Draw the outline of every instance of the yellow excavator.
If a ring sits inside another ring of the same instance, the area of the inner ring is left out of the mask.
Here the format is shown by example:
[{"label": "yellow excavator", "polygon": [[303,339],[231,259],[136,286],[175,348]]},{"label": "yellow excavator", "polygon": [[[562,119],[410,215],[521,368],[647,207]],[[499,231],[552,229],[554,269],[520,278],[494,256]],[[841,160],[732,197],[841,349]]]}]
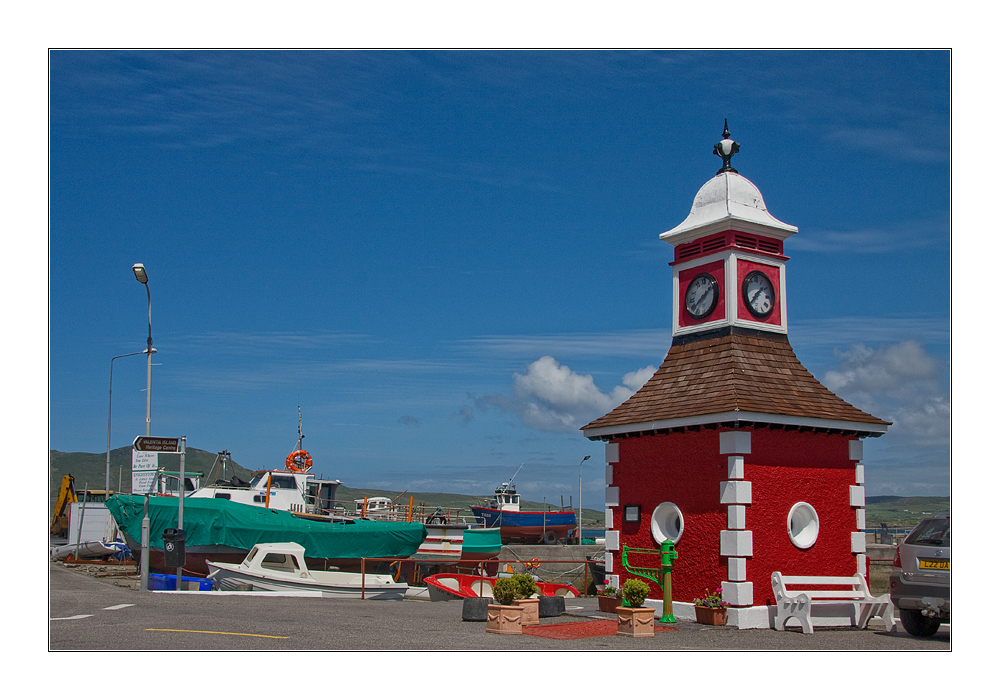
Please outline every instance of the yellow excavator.
[{"label": "yellow excavator", "polygon": [[68,530],[68,515],[67,510],[70,503],[77,502],[78,500],[74,487],[75,483],[73,475],[66,474],[63,478],[54,511],[53,519],[50,528],[50,533],[55,536],[65,536]]}]

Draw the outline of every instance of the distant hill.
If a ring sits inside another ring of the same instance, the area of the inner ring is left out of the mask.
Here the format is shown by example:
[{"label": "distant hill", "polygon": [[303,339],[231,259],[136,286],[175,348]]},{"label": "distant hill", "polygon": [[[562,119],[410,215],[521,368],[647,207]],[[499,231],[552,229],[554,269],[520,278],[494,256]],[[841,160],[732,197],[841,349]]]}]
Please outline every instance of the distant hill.
[{"label": "distant hill", "polygon": [[[869,496],[866,500],[866,521],[869,528],[885,523],[891,527],[911,527],[929,515],[950,511],[950,497],[921,497]],[[106,453],[66,453],[50,450],[50,509],[54,504],[63,475],[68,473],[74,475],[77,489],[82,489],[89,482],[90,489],[104,489]],[[467,506],[481,503],[489,494],[471,495],[431,492],[404,492],[341,486],[337,493],[337,499],[349,503],[359,498],[381,496],[397,499],[397,503],[408,504],[411,496],[415,505],[420,504],[465,509],[467,515],[472,516]],[[132,447],[128,446],[111,450],[111,489],[118,493],[120,476],[122,493],[129,493],[131,486],[131,459]],[[213,453],[186,447],[185,471],[200,473],[207,477],[217,455]],[[604,510],[583,508],[583,524],[585,528],[604,528]],[[167,471],[179,470],[179,455],[161,452],[160,464]],[[522,507],[526,510],[553,509],[554,504],[522,500]],[[228,463],[240,478],[249,481],[251,472],[230,459]]]},{"label": "distant hill", "polygon": [[884,522],[890,527],[912,527],[928,516],[944,512],[950,513],[950,497],[908,497],[886,496],[872,496],[866,498],[866,524],[868,528],[878,527]]},{"label": "distant hill", "polygon": [[[76,488],[81,491],[86,485],[91,489],[104,490],[107,453],[65,453],[50,449],[49,502],[54,505],[63,476],[70,473],[74,478]],[[110,489],[115,492],[131,493],[131,472],[132,446],[112,449],[110,457]],[[206,478],[218,454],[188,447],[185,451],[185,471],[189,473],[200,473]],[[159,466],[168,471],[178,471],[180,455],[172,453],[160,453]],[[245,480],[249,480],[250,472],[230,459],[227,464],[234,468],[236,475]],[[227,467],[227,478],[232,474]]]}]

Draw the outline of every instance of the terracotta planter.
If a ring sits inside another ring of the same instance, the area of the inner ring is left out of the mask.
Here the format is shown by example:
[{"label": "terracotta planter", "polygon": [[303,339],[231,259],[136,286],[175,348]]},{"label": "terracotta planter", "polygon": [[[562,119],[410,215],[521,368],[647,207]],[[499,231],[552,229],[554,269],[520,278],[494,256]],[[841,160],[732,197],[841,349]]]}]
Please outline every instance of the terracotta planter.
[{"label": "terracotta planter", "polygon": [[696,617],[696,621],[702,624],[720,626],[726,624],[727,616],[727,608],[713,608],[701,606],[695,606]]},{"label": "terracotta planter", "polygon": [[486,629],[487,633],[508,634],[521,634],[522,626],[521,619],[523,608],[519,606],[505,606],[493,604],[488,606],[487,612]]},{"label": "terracotta planter", "polygon": [[609,596],[598,596],[599,610],[602,612],[614,613],[617,608],[622,606],[623,598],[621,597],[614,598]]},{"label": "terracotta planter", "polygon": [[615,611],[617,615],[617,635],[636,637],[654,637],[655,613],[655,608],[634,608],[618,607]]},{"label": "terracotta planter", "polygon": [[514,605],[522,607],[523,611],[521,617],[521,626],[535,625],[539,624],[539,600],[536,598],[514,600]]}]

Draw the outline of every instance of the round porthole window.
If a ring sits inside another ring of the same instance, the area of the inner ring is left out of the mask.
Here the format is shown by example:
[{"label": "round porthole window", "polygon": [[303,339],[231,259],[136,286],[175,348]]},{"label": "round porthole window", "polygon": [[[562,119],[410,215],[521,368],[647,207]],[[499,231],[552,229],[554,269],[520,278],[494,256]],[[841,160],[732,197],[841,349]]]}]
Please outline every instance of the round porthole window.
[{"label": "round porthole window", "polygon": [[797,502],[790,510],[787,517],[787,529],[790,540],[797,548],[804,549],[811,547],[818,539],[819,523],[818,516],[814,508],[806,502]]},{"label": "round porthole window", "polygon": [[680,510],[674,503],[665,502],[658,505],[653,512],[651,518],[651,533],[654,539],[659,545],[668,539],[676,545],[682,535],[684,526],[683,516]]}]

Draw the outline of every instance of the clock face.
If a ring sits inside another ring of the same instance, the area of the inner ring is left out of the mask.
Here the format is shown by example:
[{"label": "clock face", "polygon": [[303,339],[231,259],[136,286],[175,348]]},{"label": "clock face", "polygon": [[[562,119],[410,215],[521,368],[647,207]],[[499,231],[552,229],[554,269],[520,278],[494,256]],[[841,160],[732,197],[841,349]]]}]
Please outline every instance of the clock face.
[{"label": "clock face", "polygon": [[765,318],[769,316],[774,308],[775,300],[774,288],[769,278],[762,272],[758,270],[749,273],[745,278],[743,284],[743,296],[745,305],[752,315],[758,318]]},{"label": "clock face", "polygon": [[685,294],[685,309],[694,319],[703,319],[713,312],[716,307],[719,295],[717,282],[713,276],[706,273],[698,274],[689,284]]}]

